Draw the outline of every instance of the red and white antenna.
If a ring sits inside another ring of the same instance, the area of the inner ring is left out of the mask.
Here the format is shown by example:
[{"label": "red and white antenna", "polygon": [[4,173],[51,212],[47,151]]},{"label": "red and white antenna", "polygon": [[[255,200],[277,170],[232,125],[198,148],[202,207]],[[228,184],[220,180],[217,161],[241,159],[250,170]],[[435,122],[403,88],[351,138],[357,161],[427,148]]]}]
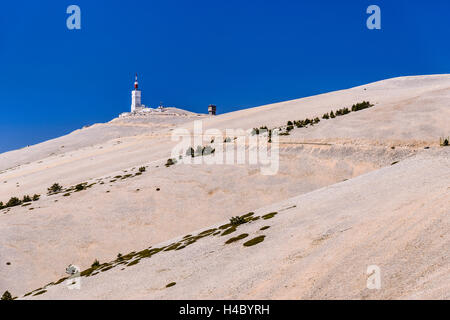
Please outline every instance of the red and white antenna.
[{"label": "red and white antenna", "polygon": [[137,72],[135,76],[135,80],[134,87],[136,91],[138,88],[138,80],[137,79],[138,77]]}]

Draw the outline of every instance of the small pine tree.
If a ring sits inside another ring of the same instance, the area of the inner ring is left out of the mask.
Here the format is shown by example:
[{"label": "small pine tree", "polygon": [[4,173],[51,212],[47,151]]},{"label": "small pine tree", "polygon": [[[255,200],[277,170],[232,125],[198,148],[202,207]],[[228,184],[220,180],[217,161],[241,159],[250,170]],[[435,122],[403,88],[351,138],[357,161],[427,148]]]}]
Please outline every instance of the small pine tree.
[{"label": "small pine tree", "polygon": [[323,119],[329,119],[329,114],[327,113],[325,113],[322,118]]},{"label": "small pine tree", "polygon": [[168,167],[172,166],[173,165],[176,163],[176,160],[169,158],[166,163],[165,166]]},{"label": "small pine tree", "polygon": [[332,110],[330,113],[330,118],[335,118],[336,116]]},{"label": "small pine tree", "polygon": [[36,194],[34,194],[32,198],[32,201],[38,201],[40,199],[40,195]]},{"label": "small pine tree", "polygon": [[6,207],[12,207],[17,206],[21,204],[22,204],[22,202],[19,198],[15,197],[12,197],[8,202],[6,205]]},{"label": "small pine tree", "polygon": [[234,226],[237,226],[246,222],[245,218],[239,217],[241,216],[235,216],[237,217],[232,217],[230,220],[230,224]]},{"label": "small pine tree", "polygon": [[257,128],[253,128],[251,134],[252,135],[259,135],[259,129]]},{"label": "small pine tree", "polygon": [[58,193],[59,192],[62,190],[62,185],[61,187],[58,183],[54,183],[49,189],[48,187],[48,193],[49,195]]},{"label": "small pine tree", "polygon": [[139,169],[139,173],[140,172],[142,173],[146,171],[146,168],[144,167],[140,167]]},{"label": "small pine tree", "polygon": [[5,291],[1,298],[1,300],[5,300],[5,301],[9,300],[13,300],[12,296],[9,291]]},{"label": "small pine tree", "polygon": [[30,196],[29,195],[25,195],[23,198],[22,202],[25,203],[33,201],[32,200]]},{"label": "small pine tree", "polygon": [[92,268],[96,268],[100,266],[100,262],[96,259],[95,260],[92,264],[91,266]]}]

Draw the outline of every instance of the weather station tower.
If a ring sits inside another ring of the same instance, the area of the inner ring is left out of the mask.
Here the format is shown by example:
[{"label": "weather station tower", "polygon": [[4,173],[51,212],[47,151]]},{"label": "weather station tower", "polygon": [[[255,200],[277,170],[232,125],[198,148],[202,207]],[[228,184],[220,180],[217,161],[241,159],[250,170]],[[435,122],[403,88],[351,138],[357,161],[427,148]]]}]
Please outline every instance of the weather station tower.
[{"label": "weather station tower", "polygon": [[141,92],[138,88],[138,79],[137,73],[135,77],[134,89],[132,92],[132,97],[131,112],[139,111],[143,107],[141,104]]}]

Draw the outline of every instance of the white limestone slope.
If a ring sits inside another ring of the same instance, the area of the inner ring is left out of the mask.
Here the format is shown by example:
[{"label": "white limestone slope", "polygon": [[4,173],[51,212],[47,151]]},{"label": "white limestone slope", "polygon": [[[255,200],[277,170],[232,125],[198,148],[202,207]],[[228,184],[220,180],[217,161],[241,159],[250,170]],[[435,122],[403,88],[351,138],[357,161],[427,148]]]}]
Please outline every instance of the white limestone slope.
[{"label": "white limestone slope", "polygon": [[[343,222],[347,216],[368,228],[370,220],[378,223],[377,232],[395,222],[383,214],[392,215],[399,210],[403,222],[407,220],[407,211],[424,206],[426,214],[419,226],[432,223],[424,218],[433,215],[432,202],[417,202],[410,194],[422,193],[439,204],[437,213],[450,209],[446,198],[435,198],[448,174],[448,153],[438,146],[439,136],[450,136],[450,75],[435,75],[391,79],[351,89],[210,117],[194,115],[171,117],[116,119],[109,123],[96,125],[38,145],[0,155],[0,201],[7,201],[10,197],[38,193],[42,199],[29,206],[0,211],[0,289],[19,295],[61,278],[67,266],[72,263],[86,269],[96,258],[103,262],[113,260],[117,254],[139,250],[226,220],[231,217],[274,204],[276,211],[291,197],[305,198],[306,204],[286,212],[286,216],[315,221],[315,230],[299,222],[291,224],[305,239],[295,238],[303,244],[299,247],[288,241],[289,248],[279,249],[290,253],[303,250],[309,241],[336,225],[332,217],[322,220],[325,211],[332,215],[341,207]],[[171,130],[180,127],[191,128],[194,120],[202,119],[204,129],[250,128],[265,125],[272,127],[283,125],[286,121],[320,116],[324,113],[364,101],[375,103],[374,107],[321,123],[311,128],[293,130],[290,136],[282,137],[279,174],[263,177],[257,167],[245,165],[234,166],[180,165],[166,168],[164,164],[176,142],[170,141]],[[227,247],[222,247],[222,242],[208,238],[186,249],[161,255],[166,257],[180,253],[179,259],[189,260],[184,255],[189,249],[201,256],[209,255],[200,248],[222,248],[216,257],[218,265],[237,263]],[[46,188],[56,182],[68,187],[82,182],[95,183],[92,188],[66,197],[62,195],[46,196]],[[345,252],[360,249],[355,241],[366,237],[385,246],[385,240],[363,231],[353,237],[343,238],[339,245],[343,253],[328,253],[340,260]],[[271,242],[270,234],[276,235],[279,247],[285,239],[284,229],[274,224],[267,232],[268,237],[264,242],[235,256],[241,258]],[[311,291],[275,291],[270,298],[324,297],[318,288]],[[389,235],[390,245],[379,254],[393,257],[392,264],[397,259],[402,242],[397,243],[394,236]],[[318,268],[323,256],[317,253],[306,260],[318,270],[317,278],[325,279],[330,270]],[[251,297],[234,293],[239,286],[239,277],[229,283],[229,290],[210,297]],[[437,232],[420,232],[421,241],[442,244]],[[360,250],[353,259],[361,264],[378,257],[378,253],[367,253],[367,260]],[[143,175],[123,180],[113,178],[118,175],[135,174],[141,165],[148,168]],[[86,297],[112,297],[106,286],[99,294],[90,289]],[[437,287],[448,284],[448,275],[444,272],[434,280]],[[120,272],[127,275],[144,266],[143,262]],[[293,271],[283,264],[279,272],[289,279]],[[116,269],[88,279],[94,283],[104,275],[112,276]],[[402,260],[405,264],[414,261],[417,250]],[[399,238],[408,237],[408,231],[399,225]],[[199,283],[196,297],[206,297]],[[441,260],[448,256],[448,248],[437,255]],[[350,188],[339,196],[333,194],[342,187]],[[372,206],[364,206],[364,199],[370,196]],[[260,264],[264,262],[262,253],[254,258]],[[326,145],[310,145],[305,143],[325,141]],[[376,201],[386,210],[378,214]],[[147,297],[164,297],[166,290],[161,290],[161,296],[152,294]],[[368,171],[366,184],[358,183]],[[412,274],[408,281],[415,282],[418,274]],[[435,288],[431,287],[433,297],[440,297]],[[381,297],[401,297],[398,292]],[[323,192],[321,200],[314,198],[317,192]],[[282,221],[282,213],[270,222]],[[177,285],[173,290],[190,290]],[[364,298],[364,293],[347,295]],[[387,202],[386,197],[391,193],[394,200]],[[345,235],[360,229],[354,226]],[[178,270],[175,261],[169,269]],[[426,291],[415,290],[420,297]],[[221,256],[228,252],[230,261]],[[38,297],[54,297],[50,293]],[[392,183],[397,187],[387,190]],[[383,187],[390,193],[381,193]],[[134,297],[130,294],[118,298]],[[370,191],[381,189],[373,195]],[[402,168],[404,161],[410,164]]]},{"label": "white limestone slope", "polygon": [[[449,214],[450,176],[450,150],[423,154],[377,171],[268,206],[255,211],[258,216],[274,211],[279,212],[273,219],[261,220],[240,226],[237,231],[227,236],[208,236],[181,250],[175,251],[163,251],[132,266],[121,265],[93,276],[81,278],[81,290],[68,290],[65,283],[45,288],[48,292],[31,298],[42,299],[376,299],[450,299],[450,218]],[[366,288],[367,277],[366,270],[370,264],[381,267],[381,290],[370,290]],[[244,247],[243,242],[261,235],[266,236],[263,242],[250,247]],[[224,241],[244,233],[250,234],[246,239],[229,244]],[[183,240],[181,236],[168,242],[153,246],[158,247]],[[165,288],[171,282],[176,282],[176,286]],[[271,226],[266,231],[259,230],[265,226]]]}]

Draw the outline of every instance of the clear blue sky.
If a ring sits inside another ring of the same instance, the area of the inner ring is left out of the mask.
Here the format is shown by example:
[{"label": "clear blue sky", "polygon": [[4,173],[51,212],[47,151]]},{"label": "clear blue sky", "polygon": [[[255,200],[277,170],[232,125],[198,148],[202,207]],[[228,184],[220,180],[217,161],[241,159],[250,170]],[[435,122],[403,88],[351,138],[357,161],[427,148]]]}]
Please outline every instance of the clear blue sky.
[{"label": "clear blue sky", "polygon": [[[168,1],[130,0],[126,1],[80,0],[67,1],[36,0],[32,1],[3,1],[0,10],[0,133],[0,152],[33,144],[68,133],[85,125],[108,121],[129,108],[134,73],[139,72],[144,104],[154,107],[160,102],[198,112],[206,112],[208,104],[215,103],[220,113],[337,90],[396,76],[423,74],[450,73],[450,0],[415,1],[411,0],[282,1],[224,0],[194,1]],[[367,30],[365,9],[372,4],[380,5],[382,13],[382,30]],[[73,31],[66,29],[66,9],[71,3],[81,7],[81,30]]]}]

